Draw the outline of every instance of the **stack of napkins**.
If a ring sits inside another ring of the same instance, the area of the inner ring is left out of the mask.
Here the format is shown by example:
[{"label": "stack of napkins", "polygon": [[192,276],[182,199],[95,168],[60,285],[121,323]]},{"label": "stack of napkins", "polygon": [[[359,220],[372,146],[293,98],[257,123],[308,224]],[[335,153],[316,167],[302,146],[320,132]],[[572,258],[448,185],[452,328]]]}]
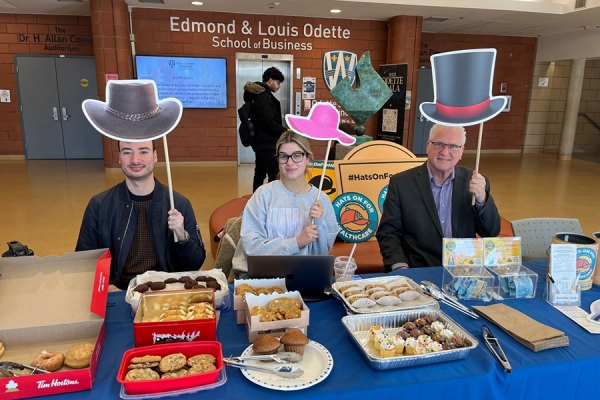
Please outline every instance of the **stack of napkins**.
[{"label": "stack of napkins", "polygon": [[503,304],[496,304],[488,306],[472,306],[480,314],[497,325],[519,342],[535,352],[551,348],[564,347],[569,346],[569,338],[561,331],[543,324],[514,309]]}]

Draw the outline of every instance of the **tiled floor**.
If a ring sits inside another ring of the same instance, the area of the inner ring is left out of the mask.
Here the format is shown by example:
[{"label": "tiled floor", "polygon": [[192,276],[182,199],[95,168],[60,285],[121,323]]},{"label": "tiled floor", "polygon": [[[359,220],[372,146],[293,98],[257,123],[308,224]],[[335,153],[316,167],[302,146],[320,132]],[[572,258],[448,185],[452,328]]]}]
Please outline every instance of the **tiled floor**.
[{"label": "tiled floor", "polygon": [[[88,161],[75,160],[71,161],[0,161],[0,253],[9,248],[3,243],[17,239],[31,248],[40,256],[59,254],[74,250],[83,212],[91,196],[121,181],[124,176],[120,173],[106,173],[101,160]],[[558,161],[555,154],[529,154],[481,155],[480,170],[490,178],[493,195],[502,215],[509,220],[531,217],[566,217],[579,219],[585,234],[600,231],[600,163],[577,160],[567,161]],[[189,198],[193,205],[207,249],[209,248],[208,219],[214,209],[230,199],[251,192],[253,171],[253,165],[233,166],[175,166],[171,167],[174,188]],[[165,167],[156,167],[156,177],[166,184]],[[475,164],[473,155],[465,155],[461,163],[471,168]],[[213,259],[209,256],[203,268],[212,267]]]}]

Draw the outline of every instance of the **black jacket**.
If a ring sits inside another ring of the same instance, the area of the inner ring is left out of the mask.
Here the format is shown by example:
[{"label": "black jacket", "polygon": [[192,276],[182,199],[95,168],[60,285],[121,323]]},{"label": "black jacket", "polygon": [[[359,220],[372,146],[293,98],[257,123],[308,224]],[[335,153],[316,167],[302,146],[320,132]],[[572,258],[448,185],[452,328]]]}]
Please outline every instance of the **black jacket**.
[{"label": "black jacket", "polygon": [[[124,182],[92,197],[85,211],[75,251],[109,248],[112,257],[110,277],[110,284],[118,284],[128,255],[137,224],[138,211],[130,199],[126,183]],[[190,234],[190,240],[184,244],[179,244],[174,241],[173,232],[168,228],[167,221],[170,205],[168,188],[155,179],[155,187],[151,204],[147,210],[150,236],[158,257],[160,269],[167,272],[199,270],[205,259],[206,254],[192,207],[188,199],[177,192],[173,192],[175,208],[184,216],[184,229]]]},{"label": "black jacket", "polygon": [[282,115],[280,102],[273,94],[271,90],[265,83],[259,82],[248,82],[244,87],[244,102],[253,101],[251,109],[251,118],[254,125],[255,133],[255,139],[252,147],[255,152],[268,149],[275,150],[275,145],[280,136],[286,129],[282,124]]},{"label": "black jacket", "polygon": [[[384,264],[384,272],[390,271],[392,265],[401,262],[407,263],[409,267],[442,266],[443,233],[430,185],[426,162],[422,165],[394,175],[390,179],[387,195],[383,207],[381,221],[376,234]],[[475,238],[477,233],[482,237],[494,237],[499,234],[501,222],[497,207],[490,193],[490,181],[486,178],[487,203],[479,212],[471,205],[472,195],[469,191],[469,184],[474,170],[456,165],[452,196],[452,238]]]}]

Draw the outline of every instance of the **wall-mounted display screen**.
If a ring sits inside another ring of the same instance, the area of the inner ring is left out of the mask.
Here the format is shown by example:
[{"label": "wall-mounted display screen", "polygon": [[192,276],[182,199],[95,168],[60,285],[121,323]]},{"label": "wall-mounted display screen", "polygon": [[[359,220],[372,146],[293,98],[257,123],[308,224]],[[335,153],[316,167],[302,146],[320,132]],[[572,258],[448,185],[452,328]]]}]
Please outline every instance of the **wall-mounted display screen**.
[{"label": "wall-mounted display screen", "polygon": [[226,58],[171,57],[167,56],[136,56],[137,79],[150,79],[155,81],[157,85],[159,100],[170,97],[174,97],[180,100],[185,108],[227,108]]}]

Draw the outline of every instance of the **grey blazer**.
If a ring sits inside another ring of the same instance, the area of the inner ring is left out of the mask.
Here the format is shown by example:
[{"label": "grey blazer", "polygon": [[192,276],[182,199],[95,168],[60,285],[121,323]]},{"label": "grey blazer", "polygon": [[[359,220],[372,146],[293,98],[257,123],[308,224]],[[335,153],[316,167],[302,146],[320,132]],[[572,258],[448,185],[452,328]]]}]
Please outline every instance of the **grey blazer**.
[{"label": "grey blazer", "polygon": [[[390,271],[393,264],[400,262],[406,263],[411,267],[442,266],[442,244],[443,234],[430,185],[426,162],[422,165],[392,176],[390,180],[386,199],[383,206],[382,218],[376,236],[379,243],[385,271]],[[452,236],[456,238],[475,238],[477,233],[482,237],[493,237],[498,235],[501,227],[500,216],[491,194],[489,181],[486,176],[487,203],[479,212],[471,205],[472,195],[469,191],[469,183],[474,170],[456,165],[452,199]]]}]

